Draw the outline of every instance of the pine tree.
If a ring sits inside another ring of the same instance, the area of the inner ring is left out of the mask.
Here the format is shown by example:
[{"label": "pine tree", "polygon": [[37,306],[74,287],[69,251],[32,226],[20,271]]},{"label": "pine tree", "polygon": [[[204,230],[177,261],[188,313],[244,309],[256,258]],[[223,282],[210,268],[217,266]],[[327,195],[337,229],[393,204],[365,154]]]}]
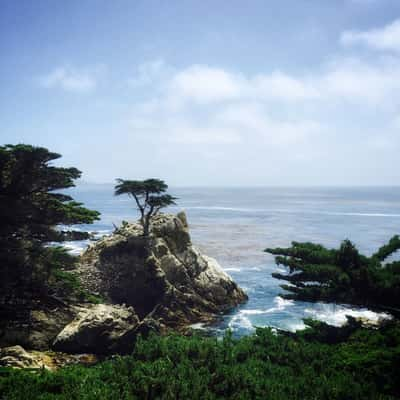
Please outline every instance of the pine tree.
[{"label": "pine tree", "polygon": [[75,231],[62,231],[57,228],[60,224],[64,226],[85,223],[91,223],[99,218],[99,213],[85,208],[70,196],[57,191],[75,186],[73,181],[81,176],[81,172],[75,168],[66,168],[54,166],[52,162],[60,158],[59,154],[51,152],[45,148],[22,144],[0,146],[0,293],[1,297],[25,295],[29,293],[35,295],[40,295],[49,290],[49,279],[53,270],[73,262],[73,257],[69,256],[63,248],[57,247],[49,247],[48,243],[54,241],[58,242],[78,236],[82,238],[83,234],[74,235]]}]

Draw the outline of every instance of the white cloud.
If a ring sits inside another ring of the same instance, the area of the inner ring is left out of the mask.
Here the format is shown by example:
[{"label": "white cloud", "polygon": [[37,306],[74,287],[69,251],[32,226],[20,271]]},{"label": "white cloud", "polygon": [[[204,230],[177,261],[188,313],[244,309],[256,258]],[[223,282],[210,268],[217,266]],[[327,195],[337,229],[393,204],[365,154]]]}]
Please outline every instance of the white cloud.
[{"label": "white cloud", "polygon": [[239,77],[224,70],[219,68],[213,68],[203,65],[195,65],[176,73],[170,82],[169,89],[173,95],[195,101],[201,103],[213,101],[220,101],[239,98],[242,86]]},{"label": "white cloud", "polygon": [[289,101],[298,101],[318,98],[319,96],[318,90],[314,87],[305,79],[300,79],[286,74],[279,71],[276,71],[270,74],[261,74],[254,77],[251,82],[251,91],[254,95],[254,97],[278,99]]},{"label": "white cloud", "polygon": [[176,125],[170,127],[169,133],[167,139],[168,142],[179,144],[198,145],[219,144],[223,144],[227,145],[240,143],[242,140],[241,134],[234,129],[231,130],[217,124],[211,124],[207,127],[196,126],[190,123],[179,123]]},{"label": "white cloud", "polygon": [[274,118],[271,114],[266,106],[259,102],[242,103],[226,106],[216,117],[216,122],[231,130],[236,130],[242,133],[244,137],[250,137],[256,140],[261,144],[268,143],[275,146],[279,146],[298,143],[306,140],[314,134],[318,132],[322,131],[322,126],[318,123],[314,121],[305,119],[290,119]]},{"label": "white cloud", "polygon": [[153,83],[164,76],[169,67],[166,64],[163,59],[157,59],[152,61],[143,63],[138,66],[136,75],[132,78],[127,81],[133,87],[139,87],[152,84]]},{"label": "white cloud", "polygon": [[55,69],[46,75],[42,76],[38,80],[39,85],[45,88],[58,88],[70,92],[85,93],[93,91],[97,86],[99,81],[105,70],[104,66],[98,66],[93,68],[80,70],[75,68],[62,66]]},{"label": "white cloud", "polygon": [[172,78],[170,83],[169,90],[174,97],[180,97],[183,99],[190,100],[201,103],[242,100],[245,98],[251,100],[257,99],[264,100],[272,100],[295,101],[311,99],[318,97],[318,92],[306,82],[293,77],[279,71],[274,71],[268,74],[260,74],[248,77],[219,68],[202,65],[195,65],[176,72]]},{"label": "white cloud", "polygon": [[177,71],[171,68],[169,74],[165,75],[163,80],[157,82],[158,88],[162,90],[162,94],[171,109],[184,107],[187,102],[196,103],[200,105],[219,104],[247,101],[273,104],[300,105],[339,100],[353,103],[357,102],[377,104],[400,89],[400,59],[394,58],[382,58],[375,61],[366,61],[356,58],[346,58],[340,57],[323,66],[313,74],[296,76],[280,71],[250,75],[237,74],[225,69],[203,65],[196,65]]},{"label": "white cloud", "polygon": [[[163,63],[146,63],[147,67],[138,70],[138,76],[152,77],[143,81],[147,86],[132,108],[130,116],[130,134],[136,145],[144,149],[163,149],[159,156],[172,165],[183,159],[190,170],[196,170],[206,183],[215,169],[222,168],[240,173],[242,165],[255,182],[265,182],[266,176],[274,171],[280,176],[282,169],[288,172],[287,181],[294,183],[304,174],[322,176],[334,164],[338,169],[338,174],[346,174],[357,183],[358,175],[357,166],[374,156],[374,151],[391,154],[390,145],[399,142],[400,138],[394,126],[383,121],[392,121],[400,103],[400,58],[395,55],[369,58],[338,56],[306,72],[293,74],[280,69],[253,74],[237,73],[225,68],[207,65],[193,65],[178,69]],[[312,164],[316,159],[320,163],[319,170]]]},{"label": "white cloud", "polygon": [[397,93],[400,88],[400,60],[384,58],[373,62],[368,62],[357,59],[340,58],[329,65],[324,73],[314,79],[315,85],[318,86],[321,96],[328,100],[345,100],[352,103],[358,103],[362,105],[366,105],[373,104],[385,107],[390,101],[397,97]]},{"label": "white cloud", "polygon": [[320,127],[319,123],[309,119],[278,117],[273,115],[271,101],[279,99],[284,102],[289,102],[310,99],[316,97],[316,91],[294,78],[278,73],[245,77],[231,73],[220,68],[211,68],[207,66],[195,65],[173,73],[163,82],[159,84],[165,89],[160,92],[155,87],[155,95],[146,101],[137,102],[132,111],[131,128],[142,137],[153,138],[165,143],[206,145],[215,144],[236,145],[253,140],[276,146],[286,145],[306,140],[308,136],[314,134]]},{"label": "white cloud", "polygon": [[388,50],[397,52],[400,51],[400,18],[381,28],[379,28],[363,31],[352,30],[343,32],[340,40],[342,44],[346,46],[359,45],[363,45],[374,49],[387,51]]}]

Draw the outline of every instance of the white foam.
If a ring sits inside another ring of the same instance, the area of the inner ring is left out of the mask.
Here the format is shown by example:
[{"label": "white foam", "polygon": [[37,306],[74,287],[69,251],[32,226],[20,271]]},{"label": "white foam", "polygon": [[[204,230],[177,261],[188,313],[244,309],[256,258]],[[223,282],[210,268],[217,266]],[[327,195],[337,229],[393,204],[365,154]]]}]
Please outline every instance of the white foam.
[{"label": "white foam", "polygon": [[231,267],[233,268],[223,268],[224,271],[229,272],[239,272],[242,270],[239,268]]},{"label": "white foam", "polygon": [[287,209],[268,209],[246,208],[234,207],[212,206],[192,206],[190,207],[186,207],[186,209],[213,210],[220,211],[224,211],[243,212],[252,213],[269,212],[274,213],[307,214],[331,215],[336,216],[350,216],[373,217],[379,217],[400,218],[400,214],[390,213],[381,213],[377,212],[373,213],[353,212],[339,212],[321,211],[301,210],[299,211]]},{"label": "white foam", "polygon": [[341,326],[346,323],[347,320],[346,315],[351,316],[355,318],[361,318],[365,320],[370,322],[375,323],[383,319],[391,319],[390,315],[386,313],[378,313],[364,308],[356,309],[351,309],[343,306],[323,304],[321,304],[316,308],[310,308],[303,310],[308,314],[314,318],[322,321],[334,326]]},{"label": "white foam", "polygon": [[235,330],[244,329],[252,331],[255,329],[252,324],[250,320],[242,313],[240,313],[233,316],[228,325],[230,329]]},{"label": "white foam", "polygon": [[291,322],[286,325],[286,329],[291,332],[295,332],[299,330],[303,330],[307,327],[304,323],[304,322],[300,320],[300,321]]},{"label": "white foam", "polygon": [[274,303],[276,303],[279,310],[282,310],[288,306],[290,306],[294,305],[294,301],[292,300],[285,299],[279,296],[278,296],[274,298]]},{"label": "white foam", "polygon": [[243,208],[232,207],[214,206],[193,206],[189,207],[184,207],[187,209],[192,209],[207,210],[226,211],[248,212],[252,213],[253,212],[257,212],[268,211],[266,210],[259,209]]},{"label": "white foam", "polygon": [[249,309],[244,309],[246,310],[241,310],[240,313],[246,315],[253,315],[269,313],[270,312],[270,308],[269,310]]},{"label": "white foam", "polygon": [[279,311],[283,311],[286,307],[294,305],[294,301],[292,300],[286,300],[279,296],[278,296],[274,298],[274,302],[276,306],[266,309],[244,309],[239,311],[239,314],[248,315],[253,315],[268,314]]},{"label": "white foam", "polygon": [[321,214],[329,215],[346,216],[356,216],[375,217],[382,217],[399,218],[400,214],[396,214],[378,213],[369,213],[351,212],[322,212]]},{"label": "white foam", "polygon": [[81,243],[80,241],[81,245],[69,242],[65,242],[63,245],[63,247],[65,247],[70,254],[75,255],[80,255],[87,246],[86,242],[85,245],[82,245],[82,241]]},{"label": "white foam", "polygon": [[190,329],[191,328],[195,330],[206,330],[205,324],[200,322],[201,323],[197,323],[190,325]]}]

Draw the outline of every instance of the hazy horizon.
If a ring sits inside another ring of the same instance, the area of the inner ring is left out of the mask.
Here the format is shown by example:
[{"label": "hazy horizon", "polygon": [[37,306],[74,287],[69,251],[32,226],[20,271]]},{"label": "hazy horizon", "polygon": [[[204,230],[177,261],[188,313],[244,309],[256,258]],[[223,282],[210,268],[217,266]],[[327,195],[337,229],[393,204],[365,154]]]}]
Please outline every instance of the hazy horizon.
[{"label": "hazy horizon", "polygon": [[395,186],[400,183],[400,171],[396,167],[400,148],[400,2],[396,0],[337,0],[326,2],[315,0],[252,1],[247,4],[239,1],[221,2],[188,2],[76,0],[61,3],[48,0],[20,1],[5,0],[0,3],[0,49],[3,55],[0,65],[0,118],[2,122],[0,143],[27,143],[46,147],[63,155],[57,164],[76,167],[83,171],[83,181],[112,184],[114,177],[129,179],[161,178],[172,187],[249,187],[282,186],[314,187]]},{"label": "hazy horizon", "polygon": [[[226,185],[222,184],[216,185],[197,185],[193,184],[187,185],[169,185],[169,190],[176,188],[188,189],[195,188],[199,188],[226,189],[268,189],[266,188],[275,189],[273,188],[282,189],[288,188],[293,189],[297,188],[302,189],[302,188],[306,189],[308,188],[325,189],[365,189],[372,188],[370,189],[381,188],[400,188],[400,185],[350,185],[333,185],[329,184],[311,185],[313,184],[305,185],[299,185],[291,184],[293,185],[278,184],[270,185],[272,184],[247,185]],[[79,180],[75,182],[76,187],[93,186],[115,186],[117,182],[100,182]]]}]

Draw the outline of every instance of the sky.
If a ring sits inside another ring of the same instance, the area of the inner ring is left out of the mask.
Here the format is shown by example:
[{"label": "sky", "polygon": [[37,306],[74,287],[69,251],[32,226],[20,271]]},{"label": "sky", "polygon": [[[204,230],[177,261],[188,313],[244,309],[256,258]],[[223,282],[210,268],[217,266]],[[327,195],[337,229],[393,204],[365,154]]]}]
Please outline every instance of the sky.
[{"label": "sky", "polygon": [[132,179],[161,178],[172,186],[336,186],[399,185],[400,117],[400,0],[322,0],[236,1],[70,0],[65,2],[48,0],[0,0],[0,144],[26,143],[46,147],[63,155],[58,165],[78,167],[83,173],[82,180],[95,183],[112,182],[117,178]]}]

